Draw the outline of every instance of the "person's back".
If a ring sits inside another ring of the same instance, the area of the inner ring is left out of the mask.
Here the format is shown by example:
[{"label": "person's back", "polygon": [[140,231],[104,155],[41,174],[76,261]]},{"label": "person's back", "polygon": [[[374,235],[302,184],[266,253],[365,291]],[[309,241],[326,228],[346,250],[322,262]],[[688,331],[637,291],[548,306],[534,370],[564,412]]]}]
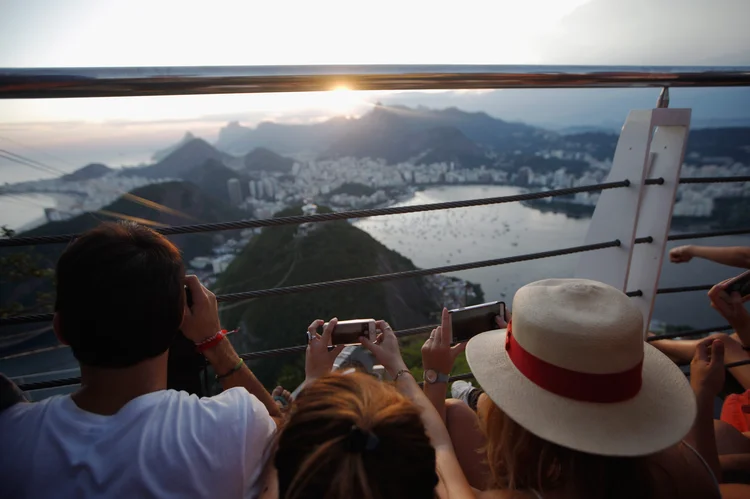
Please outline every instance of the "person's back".
[{"label": "person's back", "polygon": [[[172,390],[149,393],[133,399],[113,415],[94,414],[80,409],[70,396],[53,397],[37,403],[19,403],[0,414],[0,480],[3,497],[240,497],[247,495],[258,478],[274,427],[264,407],[250,397],[244,388],[233,388],[215,397],[203,398]],[[252,461],[247,454],[258,456]]]},{"label": "person's back", "polygon": [[[62,342],[70,346],[81,367],[81,388],[71,395],[55,396],[37,403],[17,403],[0,413],[0,485],[2,497],[252,497],[257,493],[256,485],[276,429],[277,406],[236,354],[220,330],[215,297],[192,276],[186,277],[179,251],[161,235],[134,224],[104,224],[75,240],[58,260],[54,330]],[[170,346],[180,330],[213,365],[225,391],[216,397],[202,398],[167,389],[167,364]],[[193,305],[188,309],[185,288],[190,288]]]}]

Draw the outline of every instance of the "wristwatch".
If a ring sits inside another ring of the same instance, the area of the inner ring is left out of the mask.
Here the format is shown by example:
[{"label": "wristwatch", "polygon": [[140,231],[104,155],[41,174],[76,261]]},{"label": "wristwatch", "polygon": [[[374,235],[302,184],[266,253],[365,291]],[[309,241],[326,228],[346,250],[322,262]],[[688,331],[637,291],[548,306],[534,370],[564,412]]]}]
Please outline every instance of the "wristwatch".
[{"label": "wristwatch", "polygon": [[447,374],[440,373],[433,369],[428,369],[424,371],[423,376],[424,381],[430,384],[439,383],[447,383],[449,379],[449,375]]}]

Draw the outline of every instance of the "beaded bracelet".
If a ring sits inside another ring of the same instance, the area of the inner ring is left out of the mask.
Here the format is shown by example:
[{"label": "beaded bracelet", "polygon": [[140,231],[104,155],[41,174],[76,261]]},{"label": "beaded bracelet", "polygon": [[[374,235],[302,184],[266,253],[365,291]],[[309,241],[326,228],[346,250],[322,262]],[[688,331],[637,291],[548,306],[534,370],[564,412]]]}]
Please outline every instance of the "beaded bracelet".
[{"label": "beaded bracelet", "polygon": [[241,368],[244,364],[244,360],[240,358],[240,361],[228,372],[222,375],[216,375],[215,378],[218,381],[222,379],[226,378],[241,369]]}]

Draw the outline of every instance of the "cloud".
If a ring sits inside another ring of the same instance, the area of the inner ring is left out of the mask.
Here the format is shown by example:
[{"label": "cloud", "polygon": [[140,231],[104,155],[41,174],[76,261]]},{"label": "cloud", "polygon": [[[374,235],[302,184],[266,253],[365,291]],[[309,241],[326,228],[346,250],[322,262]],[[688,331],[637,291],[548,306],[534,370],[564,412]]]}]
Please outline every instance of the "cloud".
[{"label": "cloud", "polygon": [[576,9],[560,21],[555,29],[533,43],[543,63],[568,64],[627,65],[750,65],[750,30],[746,27],[750,16],[750,2],[745,0],[595,0]]}]

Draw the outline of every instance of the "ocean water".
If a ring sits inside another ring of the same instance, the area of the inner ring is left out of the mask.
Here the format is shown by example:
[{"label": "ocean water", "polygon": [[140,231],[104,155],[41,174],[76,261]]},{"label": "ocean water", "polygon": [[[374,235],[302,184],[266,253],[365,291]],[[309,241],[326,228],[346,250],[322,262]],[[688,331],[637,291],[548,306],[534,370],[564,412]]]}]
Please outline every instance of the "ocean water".
[{"label": "ocean water", "polygon": [[[544,213],[518,203],[495,205],[364,219],[354,222],[356,226],[366,231],[383,244],[409,258],[420,268],[433,267],[526,254],[584,244],[590,220],[569,218],[562,214]],[[586,257],[585,253],[458,272],[452,275],[481,284],[487,300],[503,300],[510,304],[516,290],[527,283],[546,278],[572,277],[579,259]],[[653,318],[672,324],[683,324],[699,328],[725,324],[724,320],[709,306],[705,291],[657,296]],[[715,283],[738,274],[739,270],[700,260],[694,260],[690,263],[678,265],[665,262],[659,287],[666,287]],[[442,202],[519,194],[520,188],[507,186],[448,186],[426,189],[398,206]],[[668,248],[690,243],[720,246],[750,245],[750,236],[735,236],[671,243]]]}]

